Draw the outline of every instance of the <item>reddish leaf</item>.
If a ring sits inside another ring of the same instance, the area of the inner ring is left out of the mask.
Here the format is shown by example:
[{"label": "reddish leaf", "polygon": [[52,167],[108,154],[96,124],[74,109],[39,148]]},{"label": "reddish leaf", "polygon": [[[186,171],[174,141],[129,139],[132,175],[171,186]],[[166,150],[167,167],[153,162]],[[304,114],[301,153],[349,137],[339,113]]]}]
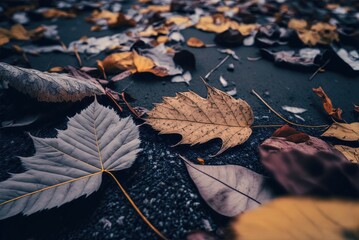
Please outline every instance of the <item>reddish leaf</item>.
[{"label": "reddish leaf", "polygon": [[331,116],[338,120],[342,120],[341,113],[342,115],[342,110],[339,108],[334,108],[332,104],[331,100],[324,91],[321,87],[317,87],[319,88],[314,88],[312,89],[314,93],[316,93],[322,100],[325,111]]},{"label": "reddish leaf", "polygon": [[338,151],[334,147],[319,139],[297,131],[287,126],[284,126],[275,132],[274,136],[264,141],[259,147],[260,154],[262,163],[272,174],[279,184],[291,194],[302,195],[341,196],[359,197],[359,165],[348,162],[346,158]]}]

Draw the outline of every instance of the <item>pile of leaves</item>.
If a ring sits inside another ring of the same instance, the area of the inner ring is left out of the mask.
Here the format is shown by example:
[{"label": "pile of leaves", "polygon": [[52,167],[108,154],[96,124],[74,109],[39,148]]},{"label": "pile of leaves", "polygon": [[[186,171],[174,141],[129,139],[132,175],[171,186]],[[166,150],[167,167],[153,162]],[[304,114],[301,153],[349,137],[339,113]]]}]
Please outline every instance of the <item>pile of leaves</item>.
[{"label": "pile of leaves", "polygon": [[[281,116],[254,92],[259,99],[287,124],[281,126],[258,146],[259,160],[267,175],[262,175],[242,166],[232,165],[208,165],[207,160],[247,141],[259,125],[254,125],[255,116],[251,107],[245,100],[233,98],[238,89],[227,90],[228,82],[221,76],[220,81],[225,91],[210,86],[206,81],[228,58],[239,59],[232,47],[257,45],[262,48],[260,54],[284,65],[318,68],[315,74],[325,68],[343,66],[354,72],[359,71],[359,57],[356,50],[359,21],[357,14],[358,7],[347,4],[299,2],[268,1],[264,4],[255,1],[244,3],[232,1],[175,1],[142,1],[123,12],[120,2],[112,1],[89,2],[85,1],[56,3],[50,8],[33,4],[1,7],[0,18],[17,23],[0,29],[0,49],[18,54],[25,60],[27,68],[0,62],[0,91],[12,88],[43,102],[75,102],[95,95],[93,103],[68,121],[66,130],[58,131],[57,138],[39,138],[31,135],[36,151],[35,156],[19,158],[26,170],[0,183],[0,220],[22,213],[26,215],[60,206],[82,196],[87,196],[101,188],[102,174],[108,174],[115,181],[137,212],[161,239],[168,238],[150,223],[125,190],[113,173],[131,167],[140,151],[140,130],[130,117],[120,119],[115,110],[98,104],[96,97],[106,96],[121,112],[125,105],[138,120],[148,125],[161,134],[178,134],[183,138],[176,144],[197,145],[219,138],[222,142],[220,150],[213,155],[197,159],[198,164],[179,154],[178,159],[184,163],[189,175],[204,201],[217,213],[233,219],[229,233],[237,239],[260,239],[289,237],[325,239],[332,237],[343,239],[347,236],[358,238],[359,220],[359,148],[351,146],[359,141],[359,122],[348,123],[343,119],[341,108],[333,106],[332,101],[321,87],[312,89],[323,103],[324,110],[332,121],[330,125],[310,126],[293,123]],[[180,92],[174,97],[166,97],[151,110],[130,106],[127,93],[115,91],[114,84],[133,75],[150,74],[162,79],[190,84],[192,71],[196,68],[196,58],[190,51],[182,49],[183,44],[195,48],[213,47],[195,36],[185,40],[180,31],[191,28],[213,33],[215,42],[226,57],[203,78],[208,94],[206,99],[191,91]],[[121,32],[110,36],[75,39],[66,46],[58,35],[56,26],[41,25],[33,30],[27,30],[23,25],[31,20],[73,18],[85,10],[91,9],[92,13],[84,20],[92,24],[91,31],[116,30]],[[42,72],[32,68],[26,54],[45,54],[54,50],[77,57],[79,66],[58,66]],[[322,139],[297,130],[294,126],[323,128]],[[30,125],[39,119],[25,119],[1,125],[5,128]],[[82,58],[94,56],[105,54],[92,66],[83,66]],[[210,232],[188,233],[187,239],[213,237]],[[283,109],[297,115],[307,110],[283,105]],[[335,137],[341,143],[334,146],[324,140]],[[277,51],[277,45],[287,49]],[[228,71],[233,71],[233,66],[228,66]]]}]

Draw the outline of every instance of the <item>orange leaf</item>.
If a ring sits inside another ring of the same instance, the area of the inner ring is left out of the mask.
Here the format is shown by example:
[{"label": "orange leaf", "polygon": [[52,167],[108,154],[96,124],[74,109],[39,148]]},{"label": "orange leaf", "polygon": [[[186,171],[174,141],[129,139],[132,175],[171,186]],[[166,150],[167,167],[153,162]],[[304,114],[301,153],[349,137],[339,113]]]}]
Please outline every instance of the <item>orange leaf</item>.
[{"label": "orange leaf", "polygon": [[333,108],[333,106],[331,100],[324,91],[321,87],[317,87],[319,88],[314,88],[312,89],[314,93],[316,93],[322,100],[325,111],[331,116],[339,120],[342,120],[341,116],[342,112],[343,111],[339,108]]},{"label": "orange leaf", "polygon": [[205,47],[205,43],[201,40],[197,38],[193,37],[189,38],[187,41],[187,45],[191,47],[193,47],[200,48]]}]

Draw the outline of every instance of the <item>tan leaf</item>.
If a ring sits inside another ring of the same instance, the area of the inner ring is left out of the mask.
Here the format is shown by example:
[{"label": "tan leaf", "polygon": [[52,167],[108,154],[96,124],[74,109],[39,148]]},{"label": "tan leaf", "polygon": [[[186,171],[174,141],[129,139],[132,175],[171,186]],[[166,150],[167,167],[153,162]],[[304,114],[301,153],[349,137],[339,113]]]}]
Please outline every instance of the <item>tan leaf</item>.
[{"label": "tan leaf", "polygon": [[307,21],[306,20],[298,19],[291,19],[288,23],[288,28],[294,29],[295,30],[299,30],[306,29],[308,25]]},{"label": "tan leaf", "polygon": [[139,55],[136,51],[133,51],[133,61],[136,68],[137,72],[147,72],[153,68],[155,67],[155,65],[153,61],[149,58],[144,56]]},{"label": "tan leaf", "polygon": [[17,25],[13,25],[10,30],[12,38],[14,38],[18,40],[29,40],[29,34],[27,30],[20,24],[15,24]]},{"label": "tan leaf", "polygon": [[322,136],[330,137],[334,137],[345,141],[358,141],[359,139],[359,122],[355,122],[350,124],[344,123],[333,123],[326,132],[323,133]]},{"label": "tan leaf", "polygon": [[189,38],[187,41],[187,45],[191,47],[193,47],[200,48],[205,47],[205,43],[201,40],[197,38],[193,37]]},{"label": "tan leaf", "polygon": [[1,46],[9,42],[10,40],[10,38],[9,37],[5,35],[0,32],[0,46]]},{"label": "tan leaf", "polygon": [[155,108],[148,113],[147,123],[162,134],[169,134],[174,133],[182,135],[182,140],[177,144],[197,144],[204,143],[212,139],[219,138],[222,140],[222,146],[220,150],[217,154],[221,153],[227,149],[243,143],[248,139],[252,132],[250,127],[254,120],[252,109],[245,100],[236,99],[225,93],[213,87],[206,85],[209,96],[205,99],[193,92],[185,92],[177,93],[176,97],[165,97],[162,103],[155,106]]},{"label": "tan leaf", "polygon": [[230,21],[221,14],[216,14],[212,16],[205,16],[201,17],[197,24],[194,26],[198,29],[205,31],[219,33],[223,32],[229,29],[230,27]]},{"label": "tan leaf", "polygon": [[46,18],[57,18],[61,17],[68,18],[73,18],[77,16],[75,14],[66,12],[58,9],[52,8],[47,10],[43,12],[42,11],[42,15]]},{"label": "tan leaf", "polygon": [[151,12],[158,12],[156,13],[169,12],[170,10],[170,5],[150,5],[146,8],[142,8],[140,11],[141,14],[145,14]]},{"label": "tan leaf", "polygon": [[174,24],[178,26],[185,27],[189,27],[193,25],[189,17],[181,16],[173,16],[171,17],[166,20],[166,24]]},{"label": "tan leaf", "polygon": [[280,198],[239,216],[232,225],[232,229],[234,234],[234,239],[240,240],[253,239],[269,240],[284,239],[311,239],[315,240],[330,239],[332,240],[359,239],[359,203],[355,201],[339,200],[323,200],[307,198]]},{"label": "tan leaf", "polygon": [[352,148],[347,146],[341,145],[335,145],[334,147],[338,150],[351,162],[355,163],[359,163],[359,148]]},{"label": "tan leaf", "polygon": [[259,25],[255,24],[245,24],[239,23],[235,21],[231,21],[230,27],[231,29],[239,31],[243,36],[247,36],[251,34],[254,30],[258,29]]}]

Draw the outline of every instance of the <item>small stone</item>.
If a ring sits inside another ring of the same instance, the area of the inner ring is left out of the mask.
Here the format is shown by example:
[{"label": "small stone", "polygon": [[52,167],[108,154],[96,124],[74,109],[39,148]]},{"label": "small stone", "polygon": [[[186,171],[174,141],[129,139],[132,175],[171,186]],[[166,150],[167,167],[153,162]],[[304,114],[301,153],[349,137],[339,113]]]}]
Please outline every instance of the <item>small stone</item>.
[{"label": "small stone", "polygon": [[228,71],[233,72],[234,70],[234,64],[232,63],[228,65],[227,68]]}]

